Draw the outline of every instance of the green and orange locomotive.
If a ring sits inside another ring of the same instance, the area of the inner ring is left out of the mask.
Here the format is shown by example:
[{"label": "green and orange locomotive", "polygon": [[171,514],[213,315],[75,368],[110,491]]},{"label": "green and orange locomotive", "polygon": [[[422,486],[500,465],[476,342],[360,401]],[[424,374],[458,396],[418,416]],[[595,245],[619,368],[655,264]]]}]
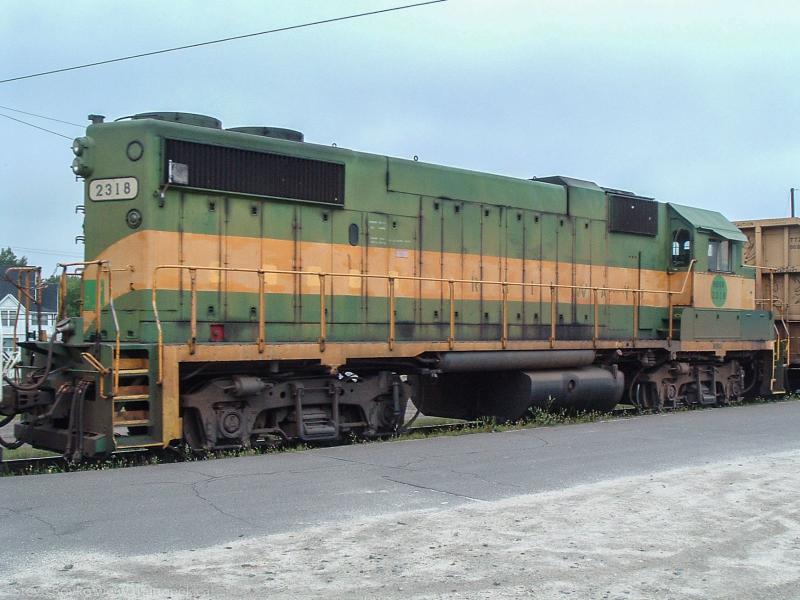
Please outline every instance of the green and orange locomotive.
[{"label": "green and orange locomotive", "polygon": [[23,342],[23,377],[6,385],[0,415],[20,415],[14,429],[17,440],[73,456],[92,456],[129,448],[162,447],[183,442],[195,449],[243,447],[278,440],[335,440],[347,435],[380,436],[399,428],[409,399],[425,414],[468,419],[483,416],[517,420],[532,407],[608,411],[621,401],[652,409],[729,402],[779,389],[783,362],[770,311],[755,310],[755,270],[742,264],[744,235],[719,213],[656,200],[566,177],[517,179],[307,143],[298,131],[263,127],[223,128],[217,119],[186,113],[146,113],[108,123],[94,115],[85,136],[75,140],[73,172],[85,180],[85,262],[64,266],[63,283],[78,273],[82,292],[82,316],[61,318],[53,335]]}]

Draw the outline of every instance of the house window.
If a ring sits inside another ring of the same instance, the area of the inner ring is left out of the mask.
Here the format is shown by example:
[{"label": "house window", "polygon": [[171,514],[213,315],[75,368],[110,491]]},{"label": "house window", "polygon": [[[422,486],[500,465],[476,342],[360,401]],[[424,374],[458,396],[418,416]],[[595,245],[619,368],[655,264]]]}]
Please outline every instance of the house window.
[{"label": "house window", "polygon": [[731,253],[730,242],[727,240],[713,240],[709,240],[708,253],[708,261],[709,265],[708,269],[711,271],[724,272],[730,272],[730,257]]},{"label": "house window", "polygon": [[16,310],[2,310],[0,313],[0,322],[2,326],[9,327],[15,325],[15,320]]},{"label": "house window", "polygon": [[34,313],[31,318],[31,325],[35,327],[38,326],[42,328],[48,327],[49,323],[49,317],[46,313],[41,315],[41,320],[38,319],[38,315]]}]

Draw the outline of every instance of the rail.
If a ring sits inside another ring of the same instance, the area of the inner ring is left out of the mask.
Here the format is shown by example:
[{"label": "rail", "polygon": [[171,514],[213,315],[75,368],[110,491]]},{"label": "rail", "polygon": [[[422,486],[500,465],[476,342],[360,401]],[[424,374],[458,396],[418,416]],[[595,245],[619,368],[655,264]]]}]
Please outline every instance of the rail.
[{"label": "rail", "polygon": [[668,341],[673,339],[674,317],[673,296],[684,293],[696,260],[692,260],[688,267],[680,290],[659,290],[643,288],[622,288],[585,285],[567,285],[563,284],[425,277],[398,275],[383,275],[359,273],[312,272],[299,270],[261,269],[191,265],[160,265],[154,268],[151,288],[152,304],[158,339],[159,385],[163,380],[164,331],[158,309],[157,294],[159,289],[158,277],[161,272],[169,270],[188,273],[190,285],[190,334],[187,343],[190,354],[195,354],[197,341],[197,272],[206,272],[253,274],[258,280],[257,344],[259,353],[263,353],[265,348],[266,310],[264,298],[267,292],[266,275],[315,276],[319,278],[320,311],[318,344],[321,352],[325,350],[327,331],[326,302],[327,290],[326,281],[338,278],[358,278],[364,280],[385,280],[387,286],[389,330],[387,340],[389,350],[394,349],[396,338],[396,302],[395,285],[396,281],[431,282],[447,285],[449,298],[449,335],[447,341],[450,349],[454,349],[456,328],[455,311],[455,284],[499,286],[501,291],[502,319],[500,342],[504,349],[508,343],[508,291],[510,287],[539,289],[550,288],[550,346],[554,347],[557,337],[558,290],[591,290],[594,317],[592,342],[595,346],[599,338],[599,292],[634,294],[632,340],[637,338],[639,321],[638,315],[642,294],[665,294],[668,299]]}]

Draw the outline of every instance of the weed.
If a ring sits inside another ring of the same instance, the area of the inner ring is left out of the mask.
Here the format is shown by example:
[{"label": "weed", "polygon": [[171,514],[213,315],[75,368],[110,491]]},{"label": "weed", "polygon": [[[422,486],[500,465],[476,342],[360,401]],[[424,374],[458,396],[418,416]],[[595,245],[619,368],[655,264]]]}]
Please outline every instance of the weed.
[{"label": "weed", "polygon": [[[619,406],[615,413],[587,412],[548,411],[539,408],[530,408],[521,420],[510,422],[500,422],[490,417],[480,418],[474,421],[466,421],[436,417],[419,417],[414,426],[431,428],[410,430],[393,435],[389,439],[396,441],[423,439],[434,437],[469,435],[475,433],[497,433],[507,431],[606,421],[624,418],[637,411],[628,406]],[[225,450],[196,452],[183,445],[157,451],[134,451],[117,454],[104,459],[89,459],[76,465],[66,463],[37,466],[33,465],[23,472],[15,472],[14,475],[38,474],[123,468],[181,462],[188,462],[291,452],[300,452],[320,446],[297,442],[283,444]],[[16,450],[5,450],[4,459],[19,459],[57,456],[52,453],[23,446]],[[742,401],[737,406],[792,401],[797,401],[800,397],[793,395],[779,397],[755,398]],[[355,444],[375,443],[382,440],[370,440],[350,434],[344,443]],[[703,406],[668,411],[673,413],[696,408],[702,410]],[[9,475],[0,471],[0,476]]]}]

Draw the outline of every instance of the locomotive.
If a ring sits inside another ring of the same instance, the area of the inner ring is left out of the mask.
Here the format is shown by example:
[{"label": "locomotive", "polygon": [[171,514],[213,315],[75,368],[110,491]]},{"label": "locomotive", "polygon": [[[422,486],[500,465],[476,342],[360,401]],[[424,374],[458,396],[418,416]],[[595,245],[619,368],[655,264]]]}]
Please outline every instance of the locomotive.
[{"label": "locomotive", "polygon": [[266,127],[223,128],[219,119],[188,113],[143,113],[108,122],[98,114],[73,146],[73,173],[84,180],[85,261],[62,265],[62,301],[70,276],[81,279],[81,316],[62,315],[54,333],[19,342],[25,354],[22,379],[4,387],[0,415],[21,415],[14,429],[17,440],[78,458],[133,448],[159,448],[182,442],[195,450],[245,447],[282,440],[333,441],[347,435],[382,436],[399,428],[409,400],[425,414],[467,419],[484,416],[516,420],[532,408],[609,411],[621,400],[649,410],[733,402],[745,396],[779,391],[783,364],[770,310],[755,310],[755,268],[742,265],[744,235],[720,213],[654,199],[568,177],[511,178],[309,143],[296,131]]}]

